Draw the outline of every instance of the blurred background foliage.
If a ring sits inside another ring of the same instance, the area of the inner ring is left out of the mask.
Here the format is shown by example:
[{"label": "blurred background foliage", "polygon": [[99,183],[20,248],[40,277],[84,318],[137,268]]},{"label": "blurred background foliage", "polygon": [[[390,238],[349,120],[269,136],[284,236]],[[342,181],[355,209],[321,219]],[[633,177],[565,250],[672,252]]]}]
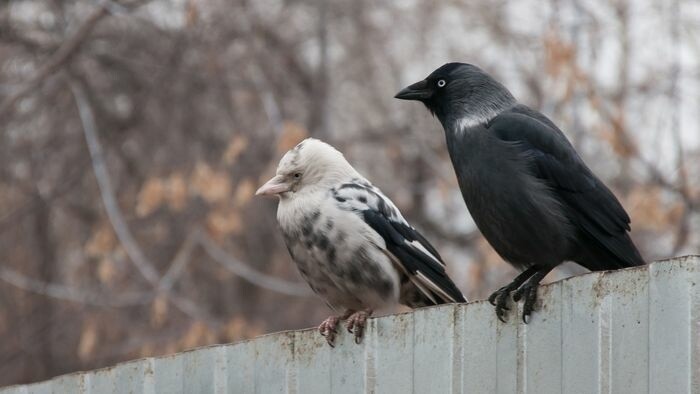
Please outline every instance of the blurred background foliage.
[{"label": "blurred background foliage", "polygon": [[[694,0],[524,0],[375,1],[307,0],[13,0],[0,5],[0,385],[34,381],[70,371],[100,367],[126,359],[170,353],[200,345],[240,340],[267,332],[313,326],[330,313],[301,283],[276,227],[276,201],[252,198],[255,189],[272,174],[281,154],[307,136],[322,138],[344,151],[350,161],[395,201],[407,218],[441,250],[455,280],[470,299],[482,298],[508,281],[513,272],[484,241],[473,224],[459,194],[439,124],[421,105],[392,99],[397,90],[450,60],[475,63],[502,80],[520,100],[544,112],[563,128],[592,169],[614,189],[632,217],[633,237],[648,260],[700,250],[700,3]],[[582,272],[567,265],[549,276],[553,279]]]}]

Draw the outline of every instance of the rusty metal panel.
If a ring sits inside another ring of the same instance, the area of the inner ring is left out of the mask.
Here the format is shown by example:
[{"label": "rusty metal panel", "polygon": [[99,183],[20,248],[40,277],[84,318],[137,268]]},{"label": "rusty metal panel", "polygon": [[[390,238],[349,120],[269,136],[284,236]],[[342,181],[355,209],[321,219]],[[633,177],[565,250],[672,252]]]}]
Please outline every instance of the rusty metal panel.
[{"label": "rusty metal panel", "polygon": [[[344,328],[339,328],[340,335],[336,340],[334,349],[326,348],[325,351],[329,352],[330,363],[328,364],[330,377],[330,384],[331,392],[341,394],[363,392],[370,388],[374,379],[366,379],[366,376],[374,377],[375,363],[371,362],[367,365],[367,356],[371,354],[371,350],[366,352],[366,348],[371,341],[365,341],[360,345],[355,344],[352,335],[348,335]],[[367,337],[374,336],[376,330],[368,331]],[[371,357],[369,361],[374,361]]]},{"label": "rusty metal panel", "polygon": [[499,371],[498,366],[499,354],[496,350],[500,331],[503,326],[495,317],[493,307],[487,301],[476,301],[463,308],[461,338],[462,360],[462,390],[466,393],[494,393],[498,391],[500,377],[513,374],[515,370]]},{"label": "rusty metal panel", "polygon": [[648,276],[646,270],[625,270],[613,275],[603,275],[602,286],[605,292],[604,297],[610,300],[609,304],[608,321],[602,323],[608,326],[608,337],[605,342],[607,344],[609,357],[607,368],[609,386],[604,388],[611,393],[626,392],[643,393],[648,392],[648,385],[649,361],[648,352],[649,346],[648,329]]},{"label": "rusty metal panel", "polygon": [[251,394],[255,392],[254,377],[255,341],[246,341],[235,345],[230,345],[226,347],[225,356],[227,365],[225,370],[227,378],[226,388],[228,393],[235,392],[245,394]]},{"label": "rusty metal panel", "polygon": [[536,312],[530,317],[530,324],[519,326],[522,333],[522,340],[519,345],[523,347],[521,351],[523,355],[521,362],[524,363],[523,370],[523,383],[524,391],[533,393],[562,392],[562,369],[563,365],[562,358],[562,330],[563,288],[562,283],[558,282],[543,288],[540,295],[544,301]]},{"label": "rusty metal panel", "polygon": [[373,380],[373,388],[379,393],[400,391],[407,392],[413,392],[413,314],[406,313],[379,319],[372,319],[371,336],[371,343],[368,343],[372,361],[371,368],[368,374]]},{"label": "rusty metal panel", "polygon": [[574,278],[567,279],[562,282],[562,394],[595,393],[599,391],[600,370],[599,363],[601,350],[598,345],[600,336],[600,300],[595,293],[603,273],[597,272]]},{"label": "rusty metal panel", "polygon": [[183,358],[178,355],[174,355],[154,360],[151,373],[154,375],[154,392],[160,394],[171,393],[175,394],[179,393],[183,393],[183,381],[182,362]]},{"label": "rusty metal panel", "polygon": [[85,383],[85,392],[90,394],[113,393],[114,391],[114,386],[115,378],[113,374],[114,369],[108,368],[109,369],[98,370],[91,373],[85,374],[84,385]]},{"label": "rusty metal panel", "polygon": [[[649,376],[650,392],[686,392],[699,393],[700,365],[697,358],[700,351],[697,346],[700,335],[700,320],[698,315],[700,298],[700,279],[696,260],[687,259],[677,264],[653,264],[649,269],[649,337],[660,345],[649,347],[649,370],[653,372]],[[688,360],[687,366],[677,362],[678,360]]]},{"label": "rusty metal panel", "polygon": [[454,322],[459,310],[458,308],[451,308],[444,310],[437,308],[425,308],[411,314],[414,321],[413,366],[413,391],[418,393],[441,392],[451,392],[453,381],[452,376],[455,372],[452,367],[455,327]]},{"label": "rusty metal panel", "polygon": [[423,393],[427,392],[484,393],[700,393],[700,257],[692,256],[655,263],[649,266],[613,272],[598,272],[567,279],[540,288],[540,306],[527,326],[516,317],[522,310],[512,310],[508,323],[498,322],[491,305],[484,301],[431,308],[370,320],[364,342],[356,346],[351,335],[341,330],[335,349],[329,348],[315,330],[276,333],[236,344],[207,347],[165,357],[142,359],[99,370],[62,376],[46,382],[0,389],[0,394],[61,393],[346,393]]},{"label": "rusty metal panel", "polygon": [[295,387],[298,393],[329,392],[331,388],[330,359],[330,352],[325,340],[318,334],[316,330],[304,330],[295,333],[294,365],[295,371]]}]

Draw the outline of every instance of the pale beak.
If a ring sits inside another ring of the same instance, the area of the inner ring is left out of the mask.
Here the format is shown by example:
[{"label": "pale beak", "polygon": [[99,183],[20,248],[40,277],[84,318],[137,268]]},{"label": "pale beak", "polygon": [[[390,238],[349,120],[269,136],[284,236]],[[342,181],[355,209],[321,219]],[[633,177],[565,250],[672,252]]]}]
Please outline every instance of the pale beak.
[{"label": "pale beak", "polygon": [[277,175],[268,181],[257,190],[255,194],[258,195],[268,196],[271,195],[277,195],[286,192],[290,190],[290,185],[284,181],[284,177],[281,175]]}]

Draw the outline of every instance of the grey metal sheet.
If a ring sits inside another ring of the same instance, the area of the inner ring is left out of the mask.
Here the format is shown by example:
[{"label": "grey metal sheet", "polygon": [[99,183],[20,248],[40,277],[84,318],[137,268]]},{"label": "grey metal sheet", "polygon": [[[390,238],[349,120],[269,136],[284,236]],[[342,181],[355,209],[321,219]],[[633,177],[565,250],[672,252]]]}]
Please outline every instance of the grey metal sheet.
[{"label": "grey metal sheet", "polygon": [[99,370],[61,376],[46,382],[0,389],[1,394],[58,393],[149,393],[408,393],[442,392],[459,393],[700,393],[700,258],[691,256],[655,263],[649,266],[613,272],[596,272],[568,279],[541,287],[538,308],[527,326],[519,320],[520,308],[512,310],[506,323],[497,321],[491,305],[484,301],[422,309],[414,312],[370,319],[364,343],[356,345],[351,335],[342,328],[334,349],[330,348],[315,330],[276,333],[236,344],[207,347],[165,357],[142,359]]}]

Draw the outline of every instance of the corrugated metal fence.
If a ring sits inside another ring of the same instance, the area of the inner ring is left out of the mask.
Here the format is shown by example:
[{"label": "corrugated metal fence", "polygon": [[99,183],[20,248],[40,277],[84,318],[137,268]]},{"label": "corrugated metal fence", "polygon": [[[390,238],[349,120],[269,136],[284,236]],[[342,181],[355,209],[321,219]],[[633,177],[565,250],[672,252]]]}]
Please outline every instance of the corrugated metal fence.
[{"label": "corrugated metal fence", "polygon": [[498,322],[491,305],[484,301],[425,309],[371,320],[365,340],[361,345],[354,344],[350,335],[341,335],[335,349],[329,348],[315,330],[275,333],[242,343],[208,347],[166,357],[139,360],[100,370],[62,376],[46,382],[0,390],[1,394],[32,393],[350,393],[366,392],[389,393],[660,393],[700,393],[700,257],[694,256],[654,263],[649,266],[613,272],[590,273],[542,287],[540,295],[542,303],[527,326],[511,315],[508,324]]}]

